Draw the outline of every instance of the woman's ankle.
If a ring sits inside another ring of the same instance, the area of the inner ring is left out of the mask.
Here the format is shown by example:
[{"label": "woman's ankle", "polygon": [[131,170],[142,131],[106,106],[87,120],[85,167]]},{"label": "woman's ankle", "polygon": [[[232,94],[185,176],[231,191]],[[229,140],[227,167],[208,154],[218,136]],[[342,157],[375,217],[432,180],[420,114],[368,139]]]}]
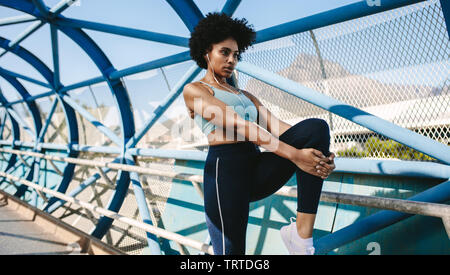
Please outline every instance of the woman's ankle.
[{"label": "woman's ankle", "polygon": [[311,214],[298,212],[297,214],[296,225],[298,235],[303,239],[312,238],[313,228],[316,215],[315,214]]},{"label": "woman's ankle", "polygon": [[297,226],[297,234],[303,239],[313,238],[312,237],[312,230],[305,230],[301,228],[299,229]]}]

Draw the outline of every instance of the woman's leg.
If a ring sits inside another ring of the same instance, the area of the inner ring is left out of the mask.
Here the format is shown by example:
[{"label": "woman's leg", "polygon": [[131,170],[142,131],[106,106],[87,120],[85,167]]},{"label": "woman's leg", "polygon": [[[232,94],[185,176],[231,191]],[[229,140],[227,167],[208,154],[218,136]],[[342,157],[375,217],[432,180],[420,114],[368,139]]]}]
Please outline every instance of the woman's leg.
[{"label": "woman's leg", "polygon": [[241,255],[245,254],[245,241],[249,210],[249,191],[250,179],[247,165],[253,162],[245,156],[223,157],[209,158],[205,164],[204,173],[204,198],[206,221],[215,255]]},{"label": "woman's leg", "polygon": [[[251,201],[260,200],[274,193],[284,185],[292,176],[295,171],[296,174],[298,195],[297,210],[297,228],[301,237],[306,238],[311,236],[319,201],[323,183],[323,179],[307,173],[298,168],[294,163],[271,152],[264,152],[259,155],[255,169],[255,177],[251,191]],[[282,134],[278,139],[297,148],[314,148],[321,151],[325,156],[329,156],[330,135],[328,125],[325,120],[313,118],[304,120],[294,125]]]}]

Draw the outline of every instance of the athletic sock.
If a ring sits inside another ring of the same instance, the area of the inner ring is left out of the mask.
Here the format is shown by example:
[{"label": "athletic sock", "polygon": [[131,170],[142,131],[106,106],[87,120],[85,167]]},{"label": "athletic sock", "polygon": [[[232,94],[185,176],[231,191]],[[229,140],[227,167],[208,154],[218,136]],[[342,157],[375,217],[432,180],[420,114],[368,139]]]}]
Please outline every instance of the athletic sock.
[{"label": "athletic sock", "polygon": [[297,231],[295,230],[294,234],[294,238],[295,242],[303,246],[309,247],[313,246],[313,238],[305,238],[305,239],[300,236],[299,235]]}]

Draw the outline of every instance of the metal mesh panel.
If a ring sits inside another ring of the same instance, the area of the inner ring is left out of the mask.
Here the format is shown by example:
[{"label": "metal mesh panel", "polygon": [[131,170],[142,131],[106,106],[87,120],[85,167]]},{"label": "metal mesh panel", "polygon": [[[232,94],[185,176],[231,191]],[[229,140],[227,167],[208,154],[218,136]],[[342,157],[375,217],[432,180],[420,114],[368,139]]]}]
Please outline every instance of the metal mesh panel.
[{"label": "metal mesh panel", "polygon": [[[140,182],[146,198],[151,217],[152,224],[164,229],[161,219],[169,196],[172,185],[172,180],[168,178],[164,177],[148,175],[140,175]],[[109,231],[111,238],[109,242],[112,245],[128,254],[134,255],[148,253],[144,250],[147,246],[146,232],[144,230],[134,227],[128,225],[118,221],[114,221],[113,226]],[[119,213],[125,216],[134,218],[138,221],[142,222],[134,194],[132,185]],[[139,166],[155,169],[162,171],[173,171],[173,160],[159,160],[152,158],[140,158],[138,161]]]},{"label": "metal mesh panel", "polygon": [[0,118],[1,122],[3,125],[3,132],[0,133],[1,136],[0,136],[2,140],[8,141],[12,141],[12,134],[11,127],[12,129],[11,123],[8,117],[7,112],[5,109],[1,109],[0,112]]},{"label": "metal mesh panel", "polygon": [[[446,144],[450,143],[450,101],[448,73],[450,45],[439,0],[422,3],[301,33],[256,45],[242,56],[244,60],[276,73],[289,79],[394,123]],[[254,94],[280,119],[293,123],[311,117],[323,118],[329,123],[332,135],[332,150],[340,156],[354,157],[393,158],[408,160],[430,160],[431,158],[342,118],[243,74],[239,74],[240,87]]]},{"label": "metal mesh panel", "polygon": [[[68,133],[67,128],[67,124],[64,112],[59,102],[58,102],[54,113],[52,116],[50,123],[44,136],[44,142],[50,143],[61,144],[67,144],[68,140],[67,133]],[[41,99],[37,100],[38,105],[40,109],[41,119],[44,124],[48,117],[51,106],[55,99],[55,96],[53,96],[48,99]]]},{"label": "metal mesh panel", "polygon": [[[134,255],[138,255],[142,254],[142,250],[147,246],[146,233],[145,231],[136,227],[123,223],[119,221],[115,220],[112,226],[109,230],[107,235],[103,239],[104,241],[128,254]],[[119,214],[132,218],[137,221],[142,222],[137,205],[135,197],[132,191],[130,190],[119,212]]]},{"label": "metal mesh panel", "polygon": [[[163,228],[161,221],[170,192],[172,185],[172,179],[165,177],[146,175],[140,175],[140,182],[144,190],[145,195],[153,224]],[[132,254],[139,255],[147,252],[143,250],[147,247],[146,231],[115,220],[105,236],[102,240],[128,254]],[[88,202],[103,208],[107,208],[108,202],[115,188],[117,172],[113,170],[107,173],[108,180],[102,177],[75,197],[81,200]],[[87,233],[92,231],[97,223],[100,215],[85,209],[67,203],[63,206],[51,214],[61,219],[67,223]],[[127,195],[123,204],[120,209],[119,214],[132,218],[138,221],[142,222],[133,189],[131,184]],[[74,177],[66,193],[69,193],[76,188],[84,181],[99,171],[97,168],[77,165],[74,173]],[[146,167],[163,171],[173,171],[173,160],[165,160],[150,158],[139,158],[138,165],[142,167]],[[114,157],[96,153],[90,153],[82,152],[78,158],[83,159],[95,160],[103,162],[112,162]],[[63,164],[54,163],[59,166],[59,170],[63,170]]]},{"label": "metal mesh panel", "polygon": [[[66,203],[54,212],[52,214],[69,224],[89,234],[95,227],[100,216],[99,214],[68,203]],[[111,171],[105,174],[112,183],[108,182],[104,177],[101,177],[96,181],[76,196],[76,198],[96,205],[105,209],[114,189],[117,173],[116,171]],[[97,168],[88,166],[76,165],[74,172],[74,176],[67,190],[66,194],[70,193],[75,189],[81,185],[84,181],[98,172]],[[114,158],[111,156],[106,156],[102,154],[81,152],[78,158],[100,161],[103,162],[111,162]],[[54,162],[59,171],[63,171],[66,163]],[[55,170],[48,160],[47,165],[50,169]],[[61,176],[60,172],[55,172],[58,174]],[[110,239],[109,234],[106,238]]]}]

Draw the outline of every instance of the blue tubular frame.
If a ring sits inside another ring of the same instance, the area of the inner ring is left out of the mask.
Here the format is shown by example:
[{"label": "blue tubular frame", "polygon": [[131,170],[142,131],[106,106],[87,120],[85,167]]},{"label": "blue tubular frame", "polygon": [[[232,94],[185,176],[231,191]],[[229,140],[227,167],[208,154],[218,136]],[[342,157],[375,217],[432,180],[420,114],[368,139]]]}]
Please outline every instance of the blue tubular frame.
[{"label": "blue tubular frame", "polygon": [[[17,36],[15,40],[11,42],[10,47],[13,47],[17,45],[45,24],[41,19],[40,22],[37,22],[28,27],[27,29]],[[62,12],[74,2],[73,0],[63,0],[56,5],[46,14],[52,18]],[[44,9],[42,0],[36,0],[38,1],[33,1],[34,5],[32,3],[34,10],[30,14],[37,18],[40,14],[39,9]],[[8,51],[3,51],[0,55],[1,58]],[[22,3],[14,3],[18,6],[22,6]],[[31,3],[26,3],[27,5]],[[14,7],[11,8],[15,9]]]},{"label": "blue tubular frame", "polygon": [[[134,124],[130,108],[130,104],[128,96],[121,82],[117,80],[109,80],[109,74],[115,70],[107,58],[98,46],[81,30],[58,26],[58,28],[81,47],[95,63],[102,73],[104,77],[108,79],[108,84],[117,103],[122,124],[123,148],[126,142],[134,133]],[[117,186],[109,203],[108,208],[109,210],[117,212],[122,204],[129,186],[129,172],[118,171],[118,175]],[[36,16],[36,11],[31,3],[24,1],[15,1],[14,3],[4,0],[0,0],[0,4]],[[105,217],[101,217],[94,231],[90,234],[101,239],[112,224],[112,219]],[[64,182],[69,177],[64,177],[63,182],[68,185],[70,181]],[[53,79],[47,79],[49,83],[53,83]],[[74,165],[69,164],[67,167],[72,166],[74,169]],[[74,112],[72,118],[76,119]],[[123,160],[124,149],[121,156]],[[71,148],[72,141],[68,147]],[[64,193],[67,188],[61,192]],[[36,17],[40,17],[39,13]],[[50,77],[53,77],[50,72]]]},{"label": "blue tubular frame", "polygon": [[[39,59],[27,50],[18,45],[11,48],[10,46],[10,41],[0,36],[0,47],[7,51],[14,54],[29,64],[37,70],[52,87],[53,85],[53,74],[49,68]],[[80,153],[77,151],[72,149],[72,145],[78,144],[78,126],[76,116],[74,111],[71,107],[61,100],[57,94],[56,96],[61,104],[67,124],[68,134],[68,144],[66,148],[68,157],[77,157]],[[60,192],[65,193],[72,179],[75,166],[74,164],[67,164],[63,172],[63,177],[58,187],[57,191]],[[11,4],[4,0],[0,0],[0,5]],[[21,5],[24,3],[18,1],[13,4]],[[13,148],[17,149],[14,141]],[[16,160],[16,156],[14,154],[14,160]],[[14,8],[11,5],[7,7]]]},{"label": "blue tubular frame", "polygon": [[[42,124],[39,111],[37,106],[35,102],[30,102],[26,101],[26,104],[31,114],[34,124],[35,132],[34,140],[37,140],[42,127]],[[1,76],[12,85],[24,100],[25,100],[30,96],[28,92],[17,79],[8,75],[5,75],[0,72],[0,76]],[[33,157],[31,168],[30,168],[26,177],[28,180],[35,179],[36,172],[36,168],[38,169],[36,160]],[[21,184],[18,189],[14,195],[18,197],[22,197],[28,189],[28,186]]]},{"label": "blue tubular frame", "polygon": [[[350,225],[337,231],[327,235],[315,241],[314,245],[318,254],[326,254],[334,249],[375,232],[414,215],[395,211],[385,210],[381,210],[381,211],[357,221]],[[436,203],[444,203],[450,199],[450,179],[421,193],[407,199],[407,200]]]},{"label": "blue tubular frame", "polygon": [[[0,68],[0,72],[2,72],[2,73],[16,78],[20,78],[27,81],[44,87],[51,88],[51,85],[45,83],[23,75],[7,70],[3,68]],[[29,99],[30,98],[26,99],[29,100]],[[11,104],[10,102],[9,104]],[[22,101],[23,103],[23,100]]]},{"label": "blue tubular frame", "polygon": [[203,14],[192,0],[179,1],[175,0],[166,0],[167,3],[171,6],[181,19],[184,23],[190,32],[194,32],[193,31],[195,27],[202,18],[204,18]]},{"label": "blue tubular frame", "polygon": [[[205,154],[192,155],[192,151],[179,151],[133,148],[181,93],[184,85],[194,79],[202,70],[196,66],[191,67],[144,124],[143,128],[135,132],[134,121],[127,92],[121,82],[121,77],[185,61],[190,60],[189,50],[184,52],[117,71],[102,51],[88,35],[80,29],[83,28],[169,44],[186,47],[188,42],[187,38],[68,18],[57,14],[74,1],[65,0],[49,11],[42,0],[20,0],[14,1],[0,0],[0,4],[32,15],[43,22],[37,22],[24,32],[13,42],[0,38],[0,47],[12,52],[28,62],[41,73],[50,85],[0,68],[0,72],[9,77],[18,77],[42,86],[50,87],[52,91],[9,103],[1,98],[4,108],[22,102],[33,102],[35,99],[56,94],[55,102],[44,127],[35,134],[39,136],[32,147],[36,150],[47,146],[58,149],[66,149],[71,157],[77,156],[79,151],[113,152],[120,155],[113,162],[134,164],[133,156],[141,156],[148,155],[173,158],[205,160]],[[240,71],[363,126],[449,164],[450,158],[449,149],[437,142],[378,118],[372,115],[304,87],[299,84],[247,63],[241,61],[236,68]],[[256,42],[258,43],[333,24],[424,1],[420,0],[384,0],[382,5],[370,7],[363,1],[258,31]],[[106,81],[116,101],[121,119],[122,139],[116,135],[65,94],[69,90],[97,83]],[[63,32],[83,49],[100,70],[103,75],[64,87],[60,84],[59,75],[57,29]],[[421,177],[449,178],[449,166],[433,163],[419,163],[342,159],[336,159],[336,164],[341,169],[334,172],[394,174]],[[45,23],[50,23],[53,50],[54,72],[50,71],[45,64],[16,45]],[[125,198],[131,180],[142,220],[151,225],[150,214],[140,182],[138,174],[119,171],[116,189],[108,205],[108,209],[118,212]],[[58,145],[41,143],[57,100],[61,102],[69,125],[69,143],[66,147]],[[116,143],[120,147],[95,147],[78,145],[78,133],[74,108],[97,128]],[[327,251],[337,243],[344,243],[352,238],[351,234],[368,234],[359,227],[375,220],[396,222],[402,219],[397,216],[393,217],[388,214],[380,214],[380,216],[370,217],[341,233],[320,239],[317,245],[320,250]],[[203,15],[192,0],[166,0],[191,32]],[[427,196],[416,196],[420,199],[437,200],[439,193],[449,195],[448,182],[425,192]],[[112,224],[112,219],[102,216],[92,235],[101,239]],[[58,191],[65,193],[73,174],[74,164],[68,164]],[[152,254],[160,254],[161,250],[156,237],[148,232],[147,237],[149,247]],[[231,16],[242,0],[227,0],[222,11]],[[84,182],[69,195],[75,196],[99,178],[99,174],[95,174]],[[13,125],[14,140],[11,145],[13,148],[26,144],[19,141],[17,122],[8,113]],[[64,203],[52,197],[44,209],[51,212]],[[440,0],[449,34],[449,2]],[[16,155],[11,154],[7,170],[14,166]],[[31,169],[27,177],[36,180],[37,173]]]},{"label": "blue tubular frame", "polygon": [[[7,113],[5,110],[3,117],[4,118],[0,118],[0,140],[4,139],[3,138],[3,132],[5,124],[6,124]],[[0,86],[0,93],[2,92]]]},{"label": "blue tubular frame", "polygon": [[[133,186],[133,189],[138,207],[140,216],[143,222],[152,225],[151,215],[149,210],[147,204],[144,191],[140,183],[139,174],[135,172],[130,172],[130,179]],[[152,255],[161,255],[161,249],[158,238],[153,234],[146,232],[147,240],[149,249]],[[135,165],[135,163],[132,156],[128,152],[125,154],[126,164],[131,165]]]},{"label": "blue tubular frame", "polygon": [[[183,62],[190,60],[189,51],[185,51],[177,54],[148,62],[130,67],[122,70],[112,72],[110,75],[110,79],[119,79],[126,76],[158,68]],[[106,80],[104,76],[99,76],[93,78],[76,83],[65,86],[60,89],[60,94],[63,94],[71,90],[95,84],[102,82]],[[49,96],[55,93],[52,91],[30,97],[30,100],[34,100],[40,98]],[[11,105],[24,102],[22,100],[18,100],[13,102],[8,103],[8,105]]]},{"label": "blue tubular frame", "polygon": [[[95,173],[95,174],[84,181],[78,186],[68,194],[68,196],[75,197],[85,189],[97,181],[97,180],[101,178],[101,176],[99,173]],[[49,213],[55,212],[54,211],[65,203],[66,202],[60,199],[53,199],[53,201],[50,200],[44,208],[44,212],[45,211]],[[103,170],[104,173],[107,173],[112,169],[108,168]],[[111,163],[116,163],[119,161],[117,160],[116,160]]]},{"label": "blue tubular frame", "polygon": [[136,146],[140,140],[147,132],[153,125],[170,106],[175,100],[182,92],[184,85],[190,82],[200,73],[201,69],[197,65],[193,65],[181,79],[172,89],[172,90],[168,95],[163,101],[153,112],[150,118],[145,122],[143,127],[130,139],[126,146],[127,148],[131,148]]},{"label": "blue tubular frame", "polygon": [[[165,66],[172,65],[190,60],[189,51],[185,51],[177,54],[148,62],[130,67],[122,70],[112,72],[110,75],[110,79],[119,79],[122,77],[146,71],[159,68]],[[60,89],[60,94],[63,94],[71,90],[95,84],[102,82],[106,80],[104,76],[99,76],[93,78],[76,83],[65,86]],[[51,91],[30,97],[30,100],[32,100],[52,95],[55,92]],[[10,105],[15,104],[23,102],[23,100],[18,100],[7,104]]]},{"label": "blue tubular frame", "polygon": [[174,55],[162,58],[134,66],[118,71],[111,73],[110,77],[113,79],[118,79],[118,78],[138,73],[174,64],[179,63],[190,60],[190,56],[189,51],[185,51]]},{"label": "blue tubular frame", "polygon": [[235,11],[238,7],[241,2],[241,0],[227,0],[227,1],[222,9],[222,12],[230,16],[232,16]]},{"label": "blue tubular frame", "polygon": [[[11,129],[12,141],[11,148],[14,149],[19,149],[19,146],[15,144],[15,141],[19,141],[20,139],[20,131],[18,123],[14,120],[14,118],[10,116],[8,112],[5,109],[5,118],[2,122],[6,124],[6,120],[9,116],[9,118],[11,122]],[[11,173],[17,161],[17,155],[15,154],[10,154],[6,168],[3,171],[6,173]],[[0,102],[3,106],[7,103],[4,97],[0,97]],[[5,179],[4,177],[0,182],[0,186],[1,186]],[[2,132],[3,134],[3,130],[2,128]],[[0,91],[1,93],[1,88]]]},{"label": "blue tubular frame", "polygon": [[[96,127],[117,143],[123,147],[120,158],[122,163],[124,161],[125,149],[125,144],[134,135],[134,124],[133,115],[130,108],[130,103],[127,92],[119,79],[111,79],[110,74],[116,71],[116,70],[102,51],[89,36],[79,29],[75,28],[70,28],[62,26],[57,27],[81,47],[97,66],[107,81],[113,96],[116,100],[121,120],[122,132],[123,139],[116,138],[112,132],[106,128],[99,127],[98,123]],[[130,176],[128,172],[119,170],[116,183],[116,188],[108,204],[107,209],[118,213],[127,193],[130,181]],[[99,220],[95,228],[91,233],[94,237],[101,239],[110,227],[112,225],[113,219],[103,216]],[[89,114],[80,107],[70,101],[70,97],[60,94],[61,98],[67,103],[74,107],[78,112],[82,113],[89,118]],[[156,247],[159,247],[158,243],[154,241],[156,237],[149,234],[148,242],[153,254],[161,254]],[[148,210],[147,205],[140,205],[140,213],[145,213],[144,208]],[[92,117],[88,120],[94,121]],[[51,205],[50,202],[47,206]]]},{"label": "blue tubular frame", "polygon": [[27,98],[31,97],[30,96],[30,95],[23,85],[15,78],[8,75],[4,74],[0,71],[0,76],[4,78],[5,80],[11,84],[24,100],[31,114],[33,120],[34,128],[34,133],[36,134],[35,138],[37,138],[37,136],[41,130],[42,126],[39,110],[35,102],[33,101],[27,101]]},{"label": "blue tubular frame", "polygon": [[0,19],[0,26],[12,25],[13,24],[23,23],[30,22],[38,20],[38,19],[33,16],[27,15],[18,15],[20,16],[15,16],[3,19]]},{"label": "blue tubular frame", "polygon": [[446,26],[449,39],[450,39],[450,1],[446,0],[440,0],[440,2],[442,9]]},{"label": "blue tubular frame", "polygon": [[60,18],[56,18],[52,23],[59,26],[63,26],[67,27],[88,29],[108,33],[151,41],[174,45],[184,47],[188,47],[188,38],[165,34],[141,30],[138,30],[130,28],[99,23],[82,20],[75,19],[71,18],[62,17]]},{"label": "blue tubular frame", "polygon": [[47,118],[46,119],[44,126],[42,127],[34,146],[34,148],[40,151],[40,150],[41,144],[43,140],[45,133],[46,133],[51,121],[53,115],[56,109],[58,103],[58,99],[56,98],[55,98]]},{"label": "blue tubular frame", "polygon": [[113,142],[117,145],[121,146],[123,142],[121,138],[117,136],[114,132],[104,125],[99,121],[91,114],[81,106],[74,101],[70,96],[66,95],[61,95],[62,99],[68,104],[89,122],[94,125],[95,128],[101,132]]},{"label": "blue tubular frame", "polygon": [[237,65],[236,69],[268,84],[304,100],[319,107],[349,120],[401,143],[439,160],[446,164],[450,164],[450,148],[443,144],[432,139],[423,136],[407,129],[401,127],[368,113],[302,85],[297,82],[288,79],[264,69],[255,66],[246,62],[241,62]]},{"label": "blue tubular frame", "polygon": [[[59,26],[57,27],[75,42],[84,50],[99,69],[107,80],[108,85],[116,102],[121,120],[122,132],[122,143],[121,141],[122,150],[120,158],[123,160],[125,151],[125,143],[134,135],[134,126],[133,115],[130,108],[130,102],[125,88],[120,80],[112,80],[108,77],[115,69],[101,49],[97,45],[88,35],[79,29]],[[128,172],[120,171],[118,173],[116,184],[116,188],[108,204],[107,209],[116,212],[118,212],[126,196],[130,180]],[[99,220],[95,228],[91,234],[95,237],[101,239],[113,223],[113,219],[103,216]]]},{"label": "blue tubular frame", "polygon": [[[8,46],[12,48],[16,45],[18,44],[36,31],[45,24],[44,22],[40,21],[39,21],[28,27],[25,31],[18,35],[18,37],[8,45]],[[7,51],[2,51],[4,52],[0,53],[0,57],[1,57],[7,53]]]},{"label": "blue tubular frame", "polygon": [[[26,123],[26,122],[22,120],[20,116],[10,107],[5,107],[5,109],[12,118],[14,118],[17,123],[23,128],[26,133],[30,135],[30,136],[34,141],[35,137],[35,133],[32,130]],[[5,99],[3,95],[0,95],[1,101],[3,102],[7,102],[6,97]]]},{"label": "blue tubular frame", "polygon": [[259,43],[307,31],[330,25],[331,25],[358,18],[386,11],[405,6],[425,1],[426,0],[383,0],[381,6],[369,6],[366,1],[361,1],[334,9],[289,22],[261,30],[257,32],[256,43]]}]

